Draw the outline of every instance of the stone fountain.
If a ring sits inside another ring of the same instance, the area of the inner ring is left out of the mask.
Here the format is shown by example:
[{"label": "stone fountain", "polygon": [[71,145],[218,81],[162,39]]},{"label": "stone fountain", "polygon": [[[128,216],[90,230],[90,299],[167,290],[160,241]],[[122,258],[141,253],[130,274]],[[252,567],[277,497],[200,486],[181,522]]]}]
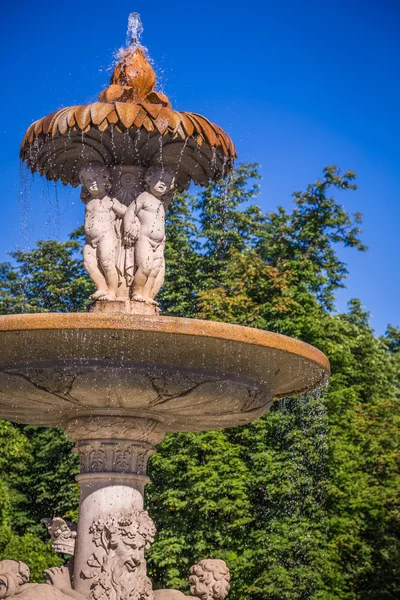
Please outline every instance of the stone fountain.
[{"label": "stone fountain", "polygon": [[[154,590],[147,575],[144,554],[154,539],[155,527],[143,505],[147,461],[167,432],[199,431],[243,425],[258,419],[269,409],[274,398],[301,393],[320,387],[329,375],[329,361],[320,351],[302,342],[277,334],[234,325],[161,315],[156,296],[164,281],[165,212],[176,191],[186,190],[192,181],[202,186],[229,173],[236,153],[228,134],[199,114],[174,111],[167,97],[155,90],[156,77],[137,35],[140,22],[136,13],[131,16],[133,42],[121,52],[109,85],[94,104],[64,108],[31,124],[21,145],[21,157],[31,169],[50,179],[82,188],[81,198],[86,205],[84,264],[96,287],[89,313],[12,315],[0,317],[0,417],[16,422],[63,428],[80,455],[81,469],[77,479],[81,488],[78,530],[58,517],[46,520],[55,551],[74,555],[69,567],[48,569],[46,576],[50,585],[29,583],[29,569],[23,562],[0,561],[0,599],[16,596],[22,600],[75,599],[106,600],[163,600],[185,598],[176,590]],[[229,571],[223,560],[205,559],[193,567],[189,579],[193,598],[223,600],[229,591]]]}]

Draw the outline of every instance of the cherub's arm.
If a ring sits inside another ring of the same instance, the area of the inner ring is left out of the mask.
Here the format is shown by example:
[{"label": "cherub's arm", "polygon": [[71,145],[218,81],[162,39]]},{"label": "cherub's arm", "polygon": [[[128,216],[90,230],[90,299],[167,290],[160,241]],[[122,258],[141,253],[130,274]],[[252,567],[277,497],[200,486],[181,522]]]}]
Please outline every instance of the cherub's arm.
[{"label": "cherub's arm", "polygon": [[123,222],[124,230],[124,243],[129,246],[133,244],[137,239],[139,235],[140,222],[137,216],[143,206],[143,201],[142,194],[140,194],[137,199],[130,204],[125,213]]},{"label": "cherub's arm", "polygon": [[132,208],[134,212],[135,216],[137,216],[140,211],[144,206],[145,199],[147,195],[147,193],[146,192],[142,192],[136,199],[128,208],[130,209]]},{"label": "cherub's arm", "polygon": [[116,215],[120,217],[124,217],[124,216],[127,211],[127,207],[121,203],[118,199],[114,198],[112,200],[112,208]]}]

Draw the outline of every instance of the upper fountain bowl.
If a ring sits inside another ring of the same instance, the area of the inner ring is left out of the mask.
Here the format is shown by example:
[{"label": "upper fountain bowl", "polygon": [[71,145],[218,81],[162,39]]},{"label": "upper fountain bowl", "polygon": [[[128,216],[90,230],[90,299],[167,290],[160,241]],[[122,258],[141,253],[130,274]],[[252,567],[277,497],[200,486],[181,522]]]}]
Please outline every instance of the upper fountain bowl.
[{"label": "upper fountain bowl", "polygon": [[190,182],[205,186],[211,180],[217,181],[229,172],[237,154],[231,138],[217,125],[198,113],[175,111],[165,94],[155,91],[156,75],[143,49],[137,45],[123,50],[108,87],[99,94],[99,102],[63,108],[34,122],[28,129],[21,145],[21,157],[33,172],[38,172],[49,180],[60,181],[65,185],[70,184],[75,187],[80,184],[79,172],[83,165],[99,161],[107,167],[130,165],[145,167],[158,162],[171,168],[176,172],[175,190],[182,191],[188,189]]},{"label": "upper fountain bowl", "polygon": [[323,385],[329,374],[329,361],[319,350],[303,342],[270,332],[234,325],[184,318],[75,313],[49,313],[41,314],[0,316],[0,417],[16,422],[46,426],[63,427],[72,419],[85,416],[106,415],[145,417],[158,422],[164,431],[197,431],[242,425],[257,419],[268,410],[274,398],[311,391]]}]

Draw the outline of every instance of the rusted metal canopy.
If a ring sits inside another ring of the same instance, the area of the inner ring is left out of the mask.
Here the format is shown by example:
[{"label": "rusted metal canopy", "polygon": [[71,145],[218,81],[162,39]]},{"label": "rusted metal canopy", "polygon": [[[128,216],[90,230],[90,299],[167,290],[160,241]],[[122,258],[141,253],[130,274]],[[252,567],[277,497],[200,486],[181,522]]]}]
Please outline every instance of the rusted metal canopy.
[{"label": "rusted metal canopy", "polygon": [[197,184],[204,185],[225,175],[232,167],[236,153],[232,140],[222,129],[196,113],[174,111],[166,95],[155,91],[156,75],[141,46],[126,49],[114,70],[109,87],[99,94],[99,101],[88,105],[73,106],[61,109],[35,122],[29,127],[21,144],[21,159],[27,163],[32,172],[36,171],[53,181],[61,180],[63,184],[79,185],[78,173],[81,166],[89,161],[96,160],[110,166],[118,164],[146,166],[155,162],[160,162],[176,170],[177,189],[187,189],[192,179]]}]

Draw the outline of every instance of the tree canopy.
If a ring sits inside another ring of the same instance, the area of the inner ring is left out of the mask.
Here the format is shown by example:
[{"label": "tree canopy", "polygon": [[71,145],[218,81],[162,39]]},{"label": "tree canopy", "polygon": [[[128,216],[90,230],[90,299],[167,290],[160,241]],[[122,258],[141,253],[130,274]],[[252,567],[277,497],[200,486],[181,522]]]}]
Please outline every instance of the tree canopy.
[{"label": "tree canopy", "polygon": [[[328,166],[319,180],[294,195],[290,212],[281,207],[265,214],[254,204],[259,193],[257,164],[240,164],[227,180],[216,183],[195,195],[177,194],[168,212],[167,277],[159,298],[165,314],[217,320],[265,329],[297,337],[320,348],[331,360],[332,375],[327,389],[318,394],[276,401],[269,414],[248,426],[220,431],[168,435],[151,461],[146,501],[159,533],[148,555],[150,575],[157,587],[178,587],[186,592],[189,567],[199,559],[209,557],[226,559],[232,573],[231,600],[356,600],[388,600],[400,596],[398,440],[400,349],[400,330],[390,325],[384,338],[377,338],[369,324],[369,316],[358,299],[350,302],[347,314],[334,313],[335,292],[346,284],[347,269],[339,254],[343,246],[365,251],[360,232],[361,214],[348,214],[336,196],[355,188],[355,174]],[[38,577],[41,569],[60,560],[50,554],[40,518],[53,514],[76,519],[78,487],[73,478],[79,466],[62,431],[1,423],[0,470],[4,474],[0,488],[0,556],[24,559]],[[92,288],[79,255],[83,230],[76,231],[67,242],[39,241],[31,252],[13,251],[10,262],[0,265],[0,313],[84,310]]]}]

